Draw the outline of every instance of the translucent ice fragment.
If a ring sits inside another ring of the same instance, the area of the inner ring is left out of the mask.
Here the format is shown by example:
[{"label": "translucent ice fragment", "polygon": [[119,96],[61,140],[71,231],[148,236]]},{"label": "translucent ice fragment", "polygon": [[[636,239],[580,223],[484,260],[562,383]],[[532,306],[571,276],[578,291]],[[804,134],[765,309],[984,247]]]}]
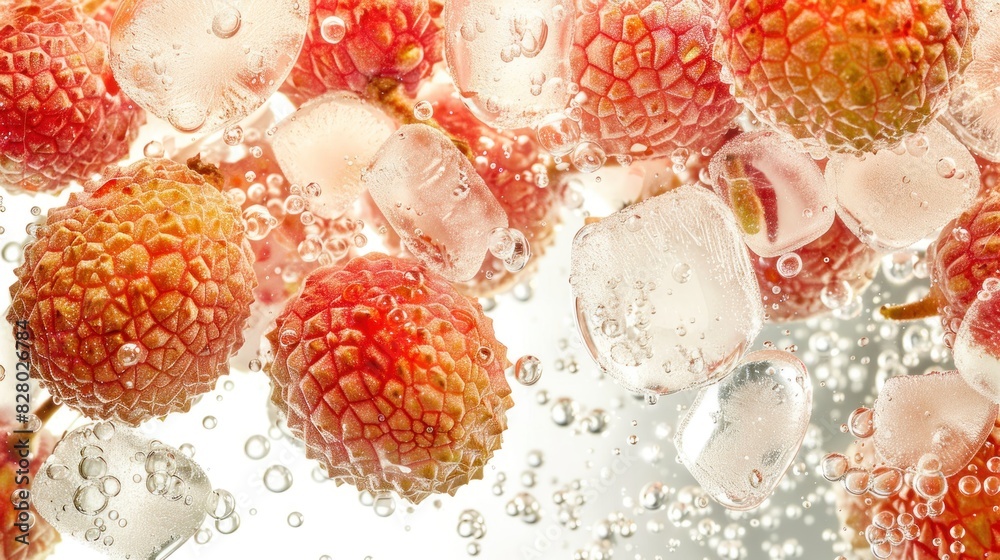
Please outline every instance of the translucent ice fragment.
[{"label": "translucent ice fragment", "polygon": [[978,298],[974,301],[965,314],[953,345],[953,354],[956,368],[968,384],[992,402],[1000,403],[1000,282],[995,279],[988,279],[984,284]]},{"label": "translucent ice fragment", "polygon": [[363,190],[361,171],[369,164],[379,148],[396,128],[395,122],[382,111],[354,94],[337,92],[324,95],[307,103],[277,126],[272,139],[272,147],[283,173],[290,182],[304,187],[312,183],[318,184],[322,193],[310,203],[310,212],[324,218],[335,218],[342,214]]},{"label": "translucent ice fragment", "polygon": [[875,402],[874,434],[873,439],[877,455],[890,466],[905,469],[914,467],[925,453],[934,453],[941,461],[941,470],[945,476],[951,476],[964,468],[983,444],[994,425],[1000,407],[969,386],[957,371],[914,375],[904,375],[887,379]]},{"label": "translucent ice fragment", "polygon": [[974,199],[980,187],[980,170],[968,149],[940,124],[934,122],[921,134],[914,135],[895,150],[886,149],[859,157],[843,154],[832,155],[826,169],[826,179],[837,192],[838,214],[849,228],[863,241],[876,250],[886,251],[904,248],[924,238],[960,214]]},{"label": "translucent ice fragment", "polygon": [[812,409],[812,386],[805,364],[787,352],[770,350],[751,353],[722,381],[702,389],[679,425],[674,441],[681,460],[706,492],[725,507],[738,510],[752,509],[769,497],[799,450],[808,427]]},{"label": "translucent ice fragment", "polygon": [[573,244],[571,280],[582,332],[598,364],[626,389],[641,392],[665,394],[708,384],[727,374],[762,327],[763,311],[757,282],[732,212],[712,193],[700,187],[685,186],[627,208],[579,231]]},{"label": "translucent ice fragment", "polygon": [[106,422],[80,427],[64,436],[37,474],[30,490],[36,510],[65,537],[72,536],[115,560],[163,559],[179,547],[198,530],[207,514],[206,506],[213,494],[210,482],[201,468],[178,450],[145,438],[139,431]]},{"label": "translucent ice fragment", "polygon": [[243,118],[262,105],[279,87],[294,64],[304,39],[308,24],[309,3],[297,0],[205,0],[194,2],[183,0],[124,0],[117,9],[111,28],[111,65],[115,78],[125,92],[142,107],[184,132],[218,130]]},{"label": "translucent ice fragment", "polygon": [[942,116],[942,122],[973,152],[993,162],[1000,162],[1000,74],[996,71],[1000,63],[1000,28],[994,22],[1000,11],[1000,0],[982,0],[972,4],[973,14],[979,18],[980,27],[973,41],[974,57],[965,70],[963,83],[952,93],[948,110]]},{"label": "translucent ice fragment", "polygon": [[567,101],[567,87],[569,83],[569,61],[573,38],[575,4],[573,0],[451,0],[445,4],[444,21],[446,36],[446,57],[449,70],[464,101],[482,121],[499,128],[518,128],[532,126],[544,116],[563,110]]},{"label": "translucent ice fragment", "polygon": [[765,257],[776,257],[799,248],[819,237],[829,229],[834,219],[836,204],[835,190],[827,184],[819,167],[810,156],[799,152],[779,135],[771,130],[741,134],[729,141],[713,157],[708,168],[713,188],[727,202],[734,213],[747,245],[758,255]]},{"label": "translucent ice fragment", "polygon": [[400,237],[405,247],[432,270],[453,281],[465,281],[475,277],[486,256],[492,230],[508,226],[507,215],[465,155],[442,132],[423,124],[405,125],[388,138],[361,177],[377,206]]}]

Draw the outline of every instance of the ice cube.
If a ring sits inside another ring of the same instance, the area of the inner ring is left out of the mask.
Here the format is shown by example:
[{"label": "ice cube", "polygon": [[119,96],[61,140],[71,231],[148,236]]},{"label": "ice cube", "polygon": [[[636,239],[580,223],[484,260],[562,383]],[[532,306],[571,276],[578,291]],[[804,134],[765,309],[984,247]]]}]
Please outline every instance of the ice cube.
[{"label": "ice cube", "polygon": [[826,179],[837,192],[838,206],[837,212],[847,226],[863,241],[876,250],[887,251],[904,248],[931,234],[961,213],[973,201],[980,187],[980,170],[968,149],[940,124],[935,121],[921,133],[912,136],[894,150],[887,149],[860,157],[844,154],[832,155],[826,169]]},{"label": "ice cube", "polygon": [[207,514],[207,506],[213,494],[211,484],[201,468],[178,450],[148,439],[136,430],[104,422],[80,427],[65,435],[39,470],[31,487],[32,500],[37,511],[64,537],[72,536],[104,554],[117,560],[163,558],[179,547],[198,530]]},{"label": "ice cube", "polygon": [[404,125],[389,137],[362,174],[362,179],[377,206],[400,237],[406,249],[433,270],[451,281],[467,281],[475,276],[486,257],[490,234],[494,229],[508,226],[507,215],[465,155],[441,131],[424,124]]},{"label": "ice cube", "polygon": [[729,141],[713,156],[708,168],[713,188],[729,205],[733,211],[748,246],[759,256],[776,257],[795,250],[816,239],[829,229],[834,219],[836,204],[836,192],[827,184],[819,167],[810,156],[800,152],[777,133],[769,130],[741,134]]},{"label": "ice cube", "polygon": [[874,434],[873,440],[878,456],[890,466],[906,469],[916,466],[921,456],[927,453],[934,453],[942,463],[941,470],[945,476],[954,475],[966,466],[985,441],[992,429],[1000,408],[968,385],[957,371],[895,376],[886,381],[875,402]]},{"label": "ice cube", "polygon": [[984,284],[984,288],[965,313],[953,345],[953,355],[956,368],[968,384],[992,402],[1000,403],[1000,294],[1000,281],[989,279]]},{"label": "ice cube", "polygon": [[338,92],[324,95],[309,102],[279,123],[273,135],[272,144],[276,158],[286,178],[292,183],[304,187],[315,182],[321,189],[321,195],[311,200],[309,210],[322,218],[335,218],[342,214],[363,191],[361,172],[370,162],[379,148],[396,128],[395,121],[378,108],[368,103],[355,94]]},{"label": "ice cube", "polygon": [[716,195],[700,187],[687,185],[637,204],[581,229],[573,243],[571,282],[577,305],[581,330],[597,363],[622,386],[632,391],[665,394],[708,384],[727,374],[762,327],[763,310],[757,281],[732,213]]},{"label": "ice cube", "polygon": [[297,0],[209,0],[198,2],[182,0],[123,0],[116,12],[111,28],[110,61],[115,78],[125,92],[142,107],[184,132],[216,130],[237,122],[258,108],[276,91],[293,66],[304,40],[308,25],[309,3]]},{"label": "ice cube", "polygon": [[965,70],[962,84],[952,93],[948,110],[943,114],[941,120],[970,150],[993,162],[1000,162],[1000,74],[996,71],[1000,63],[1000,30],[994,22],[1000,14],[1000,0],[981,0],[972,4],[973,14],[980,19],[980,27],[973,41],[974,57]]},{"label": "ice cube", "polygon": [[728,509],[742,510],[753,509],[770,496],[798,452],[808,427],[812,409],[812,385],[805,365],[792,354],[781,351],[768,350],[752,353],[728,376],[718,383],[702,389],[679,425],[674,440],[681,461],[710,496]]},{"label": "ice cube", "polygon": [[446,56],[448,67],[463,100],[482,121],[495,127],[508,129],[532,126],[547,115],[563,111],[567,101],[567,87],[570,82],[569,57],[572,45],[575,7],[573,0],[452,0],[445,3],[444,22],[446,37]]}]

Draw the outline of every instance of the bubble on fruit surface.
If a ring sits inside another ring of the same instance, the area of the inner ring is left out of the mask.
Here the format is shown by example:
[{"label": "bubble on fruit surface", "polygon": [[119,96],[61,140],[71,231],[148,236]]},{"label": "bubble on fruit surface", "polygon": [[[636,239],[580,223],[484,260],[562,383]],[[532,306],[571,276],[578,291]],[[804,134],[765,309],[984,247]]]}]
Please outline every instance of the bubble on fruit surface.
[{"label": "bubble on fruit surface", "polygon": [[279,493],[287,491],[292,485],[293,479],[291,471],[283,465],[272,465],[266,469],[263,475],[263,479],[265,487],[272,492]]},{"label": "bubble on fruit surface", "polygon": [[209,132],[234,124],[261,106],[278,88],[292,68],[308,28],[308,4],[291,0],[265,3],[243,0],[201,3],[196,6],[180,0],[125,0],[119,8],[111,26],[110,65],[118,83],[128,96],[145,109],[183,132]]},{"label": "bubble on fruit surface", "polygon": [[431,119],[434,113],[433,106],[428,100],[422,100],[417,102],[414,106],[413,112],[414,116],[417,120],[424,121]]},{"label": "bubble on fruit surface", "polygon": [[571,160],[575,168],[579,171],[585,173],[593,173],[601,169],[605,164],[607,157],[606,153],[599,144],[591,141],[585,141],[576,145],[572,152]]},{"label": "bubble on fruit surface", "polygon": [[[164,558],[198,531],[206,515],[204,509],[190,507],[182,497],[204,500],[211,491],[211,485],[200,467],[177,450],[150,440],[137,430],[116,425],[111,421],[78,427],[67,434],[39,470],[31,488],[33,502],[38,512],[66,538],[74,538],[117,560],[136,558]],[[148,492],[147,481],[155,475],[155,492]]]},{"label": "bubble on fruit surface", "polygon": [[792,252],[781,255],[776,262],[776,266],[779,274],[785,278],[793,278],[801,272],[803,264],[800,256],[796,253]]},{"label": "bubble on fruit surface", "polygon": [[320,28],[321,36],[327,43],[334,44],[338,44],[345,38],[347,30],[347,26],[342,18],[335,16],[327,16],[321,23]]},{"label": "bubble on fruit surface", "polygon": [[518,383],[527,386],[533,385],[540,380],[542,373],[541,359],[531,355],[525,355],[518,359],[514,368],[514,376]]},{"label": "bubble on fruit surface", "polygon": [[116,353],[116,360],[119,366],[123,368],[128,368],[133,367],[144,361],[147,354],[145,347],[137,343],[130,342],[124,344],[119,347]]}]

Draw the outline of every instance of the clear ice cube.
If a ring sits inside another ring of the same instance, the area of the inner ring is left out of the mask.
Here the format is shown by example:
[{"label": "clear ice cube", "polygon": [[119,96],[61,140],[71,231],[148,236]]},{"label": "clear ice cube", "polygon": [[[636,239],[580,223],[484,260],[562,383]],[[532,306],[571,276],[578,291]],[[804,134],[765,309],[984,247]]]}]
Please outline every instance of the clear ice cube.
[{"label": "clear ice cube", "polygon": [[970,150],[993,162],[1000,162],[1000,74],[996,71],[1000,63],[1000,28],[994,23],[1000,14],[1000,0],[981,0],[972,4],[973,14],[979,18],[980,27],[973,41],[974,57],[965,70],[962,84],[952,93],[948,110],[942,115],[941,120]]},{"label": "clear ice cube", "polygon": [[111,27],[110,62],[115,79],[128,96],[148,111],[184,132],[209,132],[237,122],[262,105],[278,88],[292,68],[303,43],[308,26],[309,2],[294,0],[207,0],[196,2],[181,0],[124,0],[117,10]]},{"label": "clear ice cube", "polygon": [[993,427],[1000,407],[969,386],[957,371],[891,377],[886,381],[875,402],[875,409],[873,443],[878,456],[890,466],[905,469],[915,467],[923,454],[932,453],[941,461],[941,471],[946,476],[954,475],[966,466],[985,441]]},{"label": "clear ice cube", "polygon": [[984,288],[965,313],[953,345],[953,355],[956,368],[968,384],[992,402],[1000,404],[1000,353],[997,349],[1000,342],[1000,297],[999,293],[1000,283],[993,278],[984,283]]},{"label": "clear ice cube", "polygon": [[702,389],[680,423],[674,441],[681,461],[710,496],[728,509],[742,510],[753,509],[770,496],[796,455],[804,439],[812,411],[812,385],[805,365],[793,355],[784,351],[766,350],[750,354],[722,381]]},{"label": "clear ice cube", "polygon": [[939,123],[934,122],[921,133],[912,136],[895,149],[884,149],[875,154],[866,154],[861,157],[845,154],[831,155],[826,171],[826,179],[837,192],[838,206],[837,213],[848,227],[863,241],[876,250],[887,251],[905,248],[931,234],[961,213],[974,199],[980,188],[979,167],[967,148]]},{"label": "clear ice cube", "polygon": [[303,187],[315,182],[321,189],[321,195],[310,201],[310,211],[318,216],[331,219],[340,216],[363,191],[364,187],[361,181],[362,170],[369,164],[377,151],[396,128],[395,121],[379,109],[352,93],[337,92],[324,95],[309,102],[279,123],[274,132],[272,146],[277,160],[288,181]]},{"label": "clear ice cube", "polygon": [[433,270],[451,281],[465,281],[474,277],[485,259],[489,245],[490,234],[494,229],[508,226],[507,215],[467,157],[440,131],[425,124],[404,125],[389,137],[362,174],[362,179],[376,205],[399,236],[407,250]]},{"label": "clear ice cube", "polygon": [[816,239],[829,229],[835,217],[836,198],[834,189],[828,185],[818,165],[809,155],[800,152],[777,133],[770,131],[759,131],[742,134],[732,139],[716,152],[708,167],[713,188],[729,205],[734,213],[747,245],[758,255],[765,257],[776,257],[795,250]]},{"label": "clear ice cube", "polygon": [[569,55],[572,48],[575,6],[573,0],[451,0],[445,4],[444,21],[446,36],[446,56],[448,67],[463,100],[482,121],[495,127],[507,129],[533,126],[546,115],[563,111],[567,101],[567,88],[570,82]]},{"label": "clear ice cube", "polygon": [[198,530],[207,514],[206,506],[214,492],[202,468],[178,450],[148,439],[136,430],[104,422],[82,426],[65,435],[39,470],[31,487],[32,500],[37,511],[64,537],[73,537],[115,560],[163,559],[179,547]]},{"label": "clear ice cube", "polygon": [[727,374],[763,326],[763,310],[758,286],[745,246],[731,212],[710,190],[688,185],[636,204],[581,229],[573,243],[571,281],[581,330],[596,361],[622,386],[632,391],[665,394],[710,384]]}]

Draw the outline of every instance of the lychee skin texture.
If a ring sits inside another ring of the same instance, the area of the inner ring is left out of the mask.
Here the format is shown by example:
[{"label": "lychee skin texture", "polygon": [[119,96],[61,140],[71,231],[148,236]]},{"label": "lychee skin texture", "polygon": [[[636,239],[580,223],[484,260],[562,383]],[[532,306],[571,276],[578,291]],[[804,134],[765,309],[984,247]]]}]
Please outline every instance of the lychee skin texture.
[{"label": "lychee skin texture", "polygon": [[[327,91],[346,90],[364,93],[373,78],[391,78],[401,83],[412,95],[430,75],[434,65],[442,60],[444,39],[440,21],[443,5],[440,0],[310,0],[310,25],[298,60],[280,90],[298,105]],[[323,21],[336,16],[346,25],[346,32],[340,42],[330,43],[322,34]]]},{"label": "lychee skin texture", "polygon": [[992,191],[977,200],[957,218],[945,226],[934,245],[930,265],[932,292],[940,295],[936,300],[938,312],[945,331],[945,341],[950,347],[968,309],[975,300],[985,280],[992,277],[1000,277],[1000,239],[995,235],[1000,229],[1000,193]]},{"label": "lychee skin texture", "polygon": [[712,59],[712,45],[715,39],[714,23],[704,4],[698,0],[606,0],[593,13],[581,13],[577,18],[571,64],[574,79],[584,96],[581,125],[585,136],[599,143],[608,155],[624,155],[646,158],[668,155],[677,148],[712,148],[721,143],[723,135],[742,109],[720,77],[721,66]]},{"label": "lychee skin texture", "polygon": [[73,181],[85,182],[107,165],[125,158],[145,119],[145,112],[122,93],[112,75],[108,60],[109,31],[106,25],[84,15],[79,6],[68,0],[18,0],[0,8],[0,98],[0,185],[16,191],[57,193]]},{"label": "lychee skin texture", "polygon": [[417,261],[374,253],[353,259],[343,267],[329,266],[318,269],[307,278],[302,292],[286,307],[268,336],[274,354],[266,369],[273,382],[272,400],[285,415],[290,430],[305,443],[308,457],[319,459],[337,485],[347,482],[372,493],[394,491],[414,504],[435,493],[454,494],[463,484],[482,477],[484,465],[501,444],[511,392],[503,371],[509,365],[505,347],[495,339],[491,321],[476,301],[458,293],[450,283],[428,271]]},{"label": "lychee skin texture", "polygon": [[[13,419],[8,412],[0,412],[0,495],[5,496],[0,502],[0,559],[9,560],[41,560],[49,556],[60,539],[59,533],[40,515],[32,507],[30,511],[35,522],[30,529],[30,544],[27,546],[14,539],[22,533],[14,525],[20,512],[14,509],[13,499],[16,491],[25,488],[16,483],[19,469],[18,463],[22,458],[13,452],[13,445],[23,438],[24,434],[12,434],[13,430],[22,428],[21,424],[14,424]],[[43,430],[32,437],[29,472],[32,479],[53,449],[54,439],[48,431]]]},{"label": "lychee skin texture", "polygon": [[[795,251],[802,261],[802,270],[791,278],[784,278],[778,271],[777,262],[779,257],[767,258],[750,254],[762,295],[765,312],[770,322],[783,322],[803,320],[820,315],[830,311],[821,300],[821,294],[824,288],[834,282],[846,280],[855,294],[860,293],[874,280],[879,264],[879,255],[857,238],[839,218],[835,218],[831,228],[822,236]],[[774,286],[780,288],[778,294],[773,293]]]},{"label": "lychee skin texture", "polygon": [[[1000,495],[986,489],[997,487],[996,480],[986,482],[991,478],[996,479],[998,475],[987,468],[988,461],[1000,454],[1000,423],[997,423],[986,441],[973,458],[968,468],[947,478],[948,492],[943,496],[944,511],[940,516],[914,519],[920,533],[914,540],[905,540],[893,549],[887,560],[937,560],[946,556],[953,560],[978,560],[1000,556],[1000,509],[995,509],[1000,503]],[[855,548],[868,549],[864,533],[874,516],[883,511],[891,511],[895,517],[901,513],[913,514],[915,505],[926,501],[917,494],[909,484],[905,484],[899,494],[887,499],[876,497],[870,494],[859,496],[851,495],[839,488],[837,492],[838,515],[848,530]],[[961,480],[968,475],[977,479],[979,489],[973,494],[963,494]],[[950,548],[958,540],[964,547],[964,552],[956,552]],[[965,530],[962,538],[954,538],[953,527]],[[868,449],[862,451],[869,463],[873,463],[872,451]],[[848,450],[847,457],[854,456],[853,451]]]},{"label": "lychee skin texture", "polygon": [[872,151],[894,144],[935,118],[947,105],[951,92],[972,55],[971,44],[976,29],[966,0],[721,0],[715,56],[725,67],[724,79],[732,80],[737,97],[765,123],[790,134],[810,147],[850,153]]},{"label": "lychee skin texture", "polygon": [[15,270],[18,279],[11,288],[12,305],[7,315],[8,322],[27,321],[32,337],[32,372],[63,403],[94,419],[113,419],[132,425],[179,410],[188,410],[195,397],[212,389],[219,376],[228,373],[228,359],[243,343],[242,329],[248,317],[254,287],[253,256],[238,209],[199,174],[170,160],[146,159],[124,168],[108,167],[102,180],[88,183],[83,193],[71,195],[67,206],[51,210],[35,241],[26,246],[24,263]]}]

